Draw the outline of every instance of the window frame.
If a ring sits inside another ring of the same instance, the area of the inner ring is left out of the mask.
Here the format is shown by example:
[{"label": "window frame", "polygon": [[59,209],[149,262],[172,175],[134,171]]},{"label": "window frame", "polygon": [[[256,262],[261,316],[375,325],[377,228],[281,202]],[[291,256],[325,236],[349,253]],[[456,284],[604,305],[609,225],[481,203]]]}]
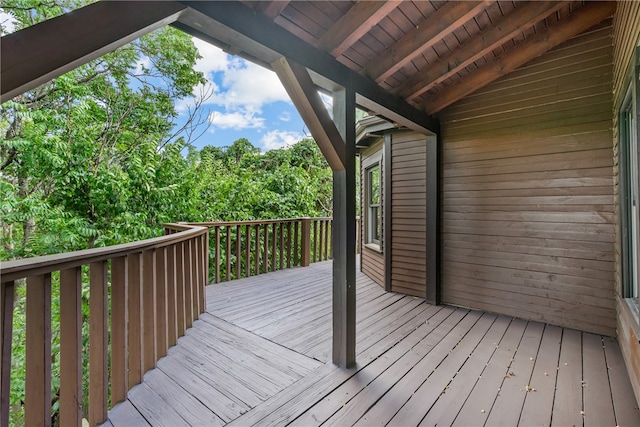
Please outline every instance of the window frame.
[{"label": "window frame", "polygon": [[618,113],[618,163],[619,173],[620,243],[621,281],[620,296],[631,311],[636,322],[640,325],[640,306],[639,302],[640,290],[640,278],[638,273],[640,269],[640,146],[640,46],[634,53],[630,69],[627,75],[631,77],[624,98]]},{"label": "window frame", "polygon": [[[382,223],[384,198],[383,191],[383,168],[382,149],[380,152],[372,155],[364,160],[362,165],[363,173],[363,190],[364,207],[363,211],[364,219],[364,246],[378,252],[382,252],[383,244],[384,228]],[[372,186],[371,177],[371,172],[376,169],[379,171],[378,176],[379,198],[378,203],[372,206],[371,201]],[[372,216],[372,208],[377,209],[377,221],[379,228],[379,239],[376,239],[374,227],[375,223],[371,220]]]}]

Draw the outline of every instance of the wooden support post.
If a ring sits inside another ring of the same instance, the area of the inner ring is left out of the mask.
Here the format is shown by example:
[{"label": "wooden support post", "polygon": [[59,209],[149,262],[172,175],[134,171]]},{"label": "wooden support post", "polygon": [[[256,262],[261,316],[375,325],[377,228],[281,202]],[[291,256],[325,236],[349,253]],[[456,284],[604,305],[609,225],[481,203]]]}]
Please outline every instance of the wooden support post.
[{"label": "wooden support post", "polygon": [[128,300],[127,296],[128,284],[127,262],[126,257],[118,257],[111,260],[111,407],[127,398],[128,386],[127,351],[128,353],[127,338],[128,308]]},{"label": "wooden support post", "polygon": [[439,174],[439,150],[437,136],[427,136],[426,146],[427,150],[427,169],[426,174],[427,178],[426,201],[427,221],[426,234],[425,238],[427,251],[426,264],[426,302],[435,305],[440,304],[441,295],[439,279],[440,279],[439,269],[440,263],[440,225],[439,217],[440,203],[439,199],[440,191]]},{"label": "wooden support post", "polygon": [[82,423],[82,297],[82,272],[80,267],[60,271],[60,394],[59,398],[60,404],[59,418],[61,426],[75,426],[80,427]]},{"label": "wooden support post", "polygon": [[51,426],[51,274],[44,274],[27,278],[26,329],[26,346],[25,413],[25,426]]},{"label": "wooden support post", "polygon": [[4,427],[9,425],[9,410],[10,388],[11,358],[13,323],[14,300],[15,294],[15,286],[13,281],[1,284],[0,293],[0,358],[1,362],[0,369],[0,426]]},{"label": "wooden support post", "polygon": [[301,222],[301,266],[306,267],[310,265],[310,252],[311,248],[310,229],[310,218],[303,218]]},{"label": "wooden support post", "polygon": [[107,417],[107,369],[108,365],[107,358],[108,314],[107,301],[107,261],[90,263],[90,345],[89,405],[89,425],[96,425],[105,421]]},{"label": "wooden support post", "polygon": [[355,93],[348,88],[333,92],[333,115],[336,126],[345,143],[345,170],[333,170],[333,240],[332,245],[334,258],[333,263],[333,363],[347,368],[355,366],[356,322],[356,288],[355,275],[356,249],[355,244],[356,230],[356,193],[355,140],[355,112],[356,108]]}]

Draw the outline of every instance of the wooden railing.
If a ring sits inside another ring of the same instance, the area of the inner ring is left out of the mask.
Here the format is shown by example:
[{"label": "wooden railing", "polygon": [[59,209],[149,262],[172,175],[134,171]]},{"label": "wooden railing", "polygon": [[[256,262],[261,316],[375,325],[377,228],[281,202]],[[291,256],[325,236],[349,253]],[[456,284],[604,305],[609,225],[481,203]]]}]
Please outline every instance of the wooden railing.
[{"label": "wooden railing", "polygon": [[[207,282],[209,245],[208,228],[181,224],[166,224],[166,236],[128,244],[6,262],[0,268],[1,285],[0,298],[0,347],[2,364],[0,371],[0,426],[9,426],[9,401],[15,288],[19,283],[26,282],[26,367],[24,413],[26,426],[49,426],[52,419],[51,375],[52,357],[52,286],[59,284],[60,308],[59,358],[60,362],[59,426],[80,426],[85,413],[92,427],[106,420],[108,408],[125,399],[129,389],[142,381],[144,373],[155,367],[156,363],[205,309],[204,287]],[[82,300],[83,282],[89,282],[89,361],[88,408],[83,409],[83,377]]]},{"label": "wooden railing", "polygon": [[332,231],[332,218],[300,218],[252,221],[189,223],[189,225],[205,226],[210,228],[212,272],[211,281],[217,283],[297,266],[308,266],[310,263],[332,259],[331,235]]}]

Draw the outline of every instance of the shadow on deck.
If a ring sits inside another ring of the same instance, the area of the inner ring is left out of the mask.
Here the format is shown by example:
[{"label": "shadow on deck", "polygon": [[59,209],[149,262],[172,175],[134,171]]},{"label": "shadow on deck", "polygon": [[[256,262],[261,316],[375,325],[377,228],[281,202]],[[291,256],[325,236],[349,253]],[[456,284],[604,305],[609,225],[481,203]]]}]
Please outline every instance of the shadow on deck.
[{"label": "shadow on deck", "polygon": [[613,338],[449,306],[430,306],[418,298],[387,293],[365,276],[357,275],[357,367],[346,371],[331,364],[331,262],[321,262],[306,268],[297,268],[207,287],[207,310],[139,385],[130,391],[128,400],[111,409],[107,425],[119,426],[148,425],[314,425],[548,425],[637,426],[640,416],[617,342]]}]

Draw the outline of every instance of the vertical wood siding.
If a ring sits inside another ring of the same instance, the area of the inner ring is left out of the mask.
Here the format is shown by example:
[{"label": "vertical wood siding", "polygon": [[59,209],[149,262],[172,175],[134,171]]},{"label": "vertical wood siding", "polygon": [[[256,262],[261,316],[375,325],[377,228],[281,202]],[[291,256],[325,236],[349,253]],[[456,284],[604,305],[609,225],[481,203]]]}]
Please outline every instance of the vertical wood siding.
[{"label": "vertical wood siding", "polygon": [[[365,246],[366,239],[365,200],[365,181],[363,163],[371,156],[379,153],[382,148],[382,140],[362,152],[360,162],[360,186],[361,220],[360,224],[361,228],[362,243],[361,256],[361,271],[369,277],[380,286],[384,287],[384,254],[371,249]],[[382,237],[381,241],[384,248],[384,211],[383,207],[385,202],[384,191],[384,180],[381,185],[381,197],[382,227]],[[381,177],[384,173],[384,161],[381,160],[380,165]]]},{"label": "vertical wood siding", "polygon": [[458,102],[442,113],[443,163],[442,286],[443,302],[615,336],[616,316],[614,289],[614,219],[612,121],[612,28],[607,25],[574,38],[507,76]]},{"label": "vertical wood siding", "polygon": [[392,242],[385,242],[391,245],[391,290],[395,292],[417,296],[425,298],[426,292],[426,265],[425,261],[427,249],[426,240],[426,151],[425,136],[414,133],[401,133],[392,135],[391,153],[392,169],[391,175],[392,225]]},{"label": "vertical wood siding", "polygon": [[[620,250],[621,246],[621,238],[619,224],[620,212],[618,154],[618,114],[623,102],[629,82],[628,68],[635,48],[640,45],[640,2],[618,2],[618,7],[614,21],[613,38],[614,42],[613,57],[613,114],[614,176],[614,194],[616,219],[615,236],[616,293],[620,296],[622,287],[621,258]],[[635,320],[631,318],[630,313],[622,307],[623,301],[618,303],[618,312],[617,335],[627,367],[636,398],[640,403],[640,337],[635,333],[632,324]]]}]

